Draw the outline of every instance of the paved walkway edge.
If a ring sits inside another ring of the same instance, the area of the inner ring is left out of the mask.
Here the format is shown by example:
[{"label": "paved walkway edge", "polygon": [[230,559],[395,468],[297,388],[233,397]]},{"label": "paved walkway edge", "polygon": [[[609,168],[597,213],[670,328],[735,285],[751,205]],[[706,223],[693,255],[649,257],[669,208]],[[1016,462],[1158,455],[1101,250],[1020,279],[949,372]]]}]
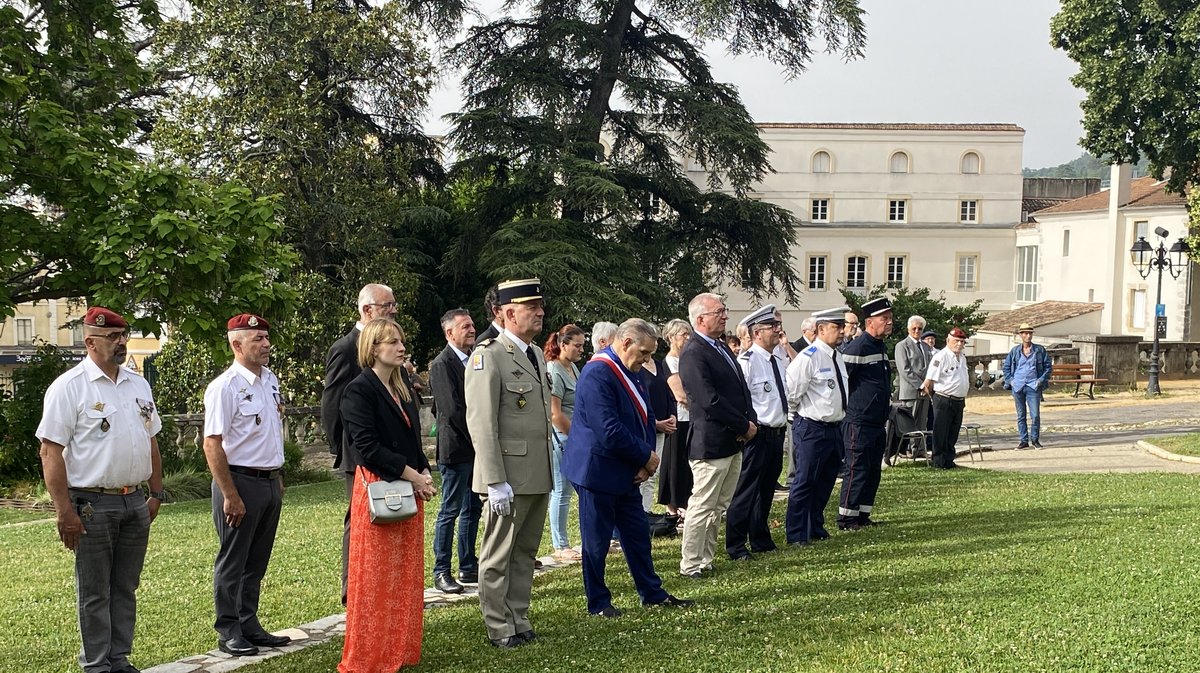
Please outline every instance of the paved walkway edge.
[{"label": "paved walkway edge", "polygon": [[1138,440],[1135,446],[1157,457],[1167,460],[1193,464],[1200,464],[1200,457],[1182,455],[1169,452],[1159,447],[1144,440]]}]

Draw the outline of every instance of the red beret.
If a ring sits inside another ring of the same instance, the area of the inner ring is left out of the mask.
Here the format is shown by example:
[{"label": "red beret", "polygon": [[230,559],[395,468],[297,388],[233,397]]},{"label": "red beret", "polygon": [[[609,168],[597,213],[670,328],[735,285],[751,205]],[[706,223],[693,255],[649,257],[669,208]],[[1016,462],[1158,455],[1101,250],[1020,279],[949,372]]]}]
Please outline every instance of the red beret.
[{"label": "red beret", "polygon": [[269,331],[269,324],[265,319],[253,314],[241,314],[227,320],[227,331],[230,332],[244,330],[256,330]]},{"label": "red beret", "polygon": [[960,328],[956,327],[949,332],[949,336],[961,339],[967,339],[968,337],[967,333]]},{"label": "red beret", "polygon": [[92,306],[86,313],[82,323],[88,326],[107,328],[127,328],[128,324],[121,315],[109,309],[97,306]]}]

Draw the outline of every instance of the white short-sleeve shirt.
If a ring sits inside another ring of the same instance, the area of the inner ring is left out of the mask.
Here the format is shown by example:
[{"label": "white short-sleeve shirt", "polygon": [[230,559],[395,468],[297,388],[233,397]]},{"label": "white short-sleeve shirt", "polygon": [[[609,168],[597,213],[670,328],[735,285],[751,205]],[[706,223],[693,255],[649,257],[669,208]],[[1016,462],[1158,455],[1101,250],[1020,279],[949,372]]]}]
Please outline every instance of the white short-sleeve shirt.
[{"label": "white short-sleeve shirt", "polygon": [[956,397],[966,397],[970,388],[970,381],[969,372],[965,356],[961,354],[956,355],[948,348],[943,348],[934,355],[929,364],[926,376],[926,380],[933,380],[933,392]]},{"label": "white short-sleeve shirt", "polygon": [[263,366],[261,376],[257,376],[235,361],[229,368],[209,384],[204,395],[204,436],[220,436],[229,465],[268,470],[281,468],[284,461],[282,423],[281,419],[282,399],[277,378],[269,369]]},{"label": "white short-sleeve shirt", "polygon": [[46,391],[42,418],[35,433],[37,437],[63,446],[68,486],[78,488],[116,488],[140,484],[152,475],[151,440],[161,429],[161,421],[148,383],[141,375],[119,366],[116,382],[108,378],[89,357],[57,378]]}]

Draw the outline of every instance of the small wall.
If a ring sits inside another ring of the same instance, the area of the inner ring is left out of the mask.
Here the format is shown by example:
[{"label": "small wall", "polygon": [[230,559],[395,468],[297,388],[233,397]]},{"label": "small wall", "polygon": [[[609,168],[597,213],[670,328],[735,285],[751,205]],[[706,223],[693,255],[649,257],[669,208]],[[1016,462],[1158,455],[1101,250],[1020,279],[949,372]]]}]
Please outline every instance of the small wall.
[{"label": "small wall", "polygon": [[[1200,378],[1200,342],[1160,342],[1159,346],[1160,356],[1160,378],[1167,379],[1177,379]],[[1148,373],[1153,342],[1145,341],[1138,344],[1138,355],[1139,373],[1144,376]]]},{"label": "small wall", "polygon": [[1071,341],[1079,349],[1079,363],[1094,364],[1096,377],[1109,379],[1105,386],[1127,388],[1136,384],[1139,360],[1139,346],[1142,337],[1136,336],[1102,335],[1071,335]]}]

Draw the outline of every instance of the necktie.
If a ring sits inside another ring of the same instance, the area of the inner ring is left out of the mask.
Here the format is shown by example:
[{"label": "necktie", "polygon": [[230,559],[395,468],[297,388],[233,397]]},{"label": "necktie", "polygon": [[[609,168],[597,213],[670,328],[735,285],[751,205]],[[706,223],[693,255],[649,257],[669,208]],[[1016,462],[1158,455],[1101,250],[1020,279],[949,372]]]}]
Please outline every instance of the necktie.
[{"label": "necktie", "polygon": [[783,382],[776,359],[773,355],[769,356],[777,388],[782,405],[784,413],[788,414],[788,404]]},{"label": "necktie", "polygon": [[534,353],[532,346],[526,348],[526,353],[536,375],[540,375],[540,373],[536,356]]},{"label": "necktie", "polygon": [[845,386],[838,363],[838,352],[834,349],[833,356],[834,372],[841,399],[842,406],[842,410],[845,411],[847,407],[847,396]]},{"label": "necktie", "polygon": [[713,343],[714,347],[723,355],[731,367],[733,367],[736,371],[737,367],[734,361],[730,351],[729,352],[728,347],[718,340],[714,340]]}]

